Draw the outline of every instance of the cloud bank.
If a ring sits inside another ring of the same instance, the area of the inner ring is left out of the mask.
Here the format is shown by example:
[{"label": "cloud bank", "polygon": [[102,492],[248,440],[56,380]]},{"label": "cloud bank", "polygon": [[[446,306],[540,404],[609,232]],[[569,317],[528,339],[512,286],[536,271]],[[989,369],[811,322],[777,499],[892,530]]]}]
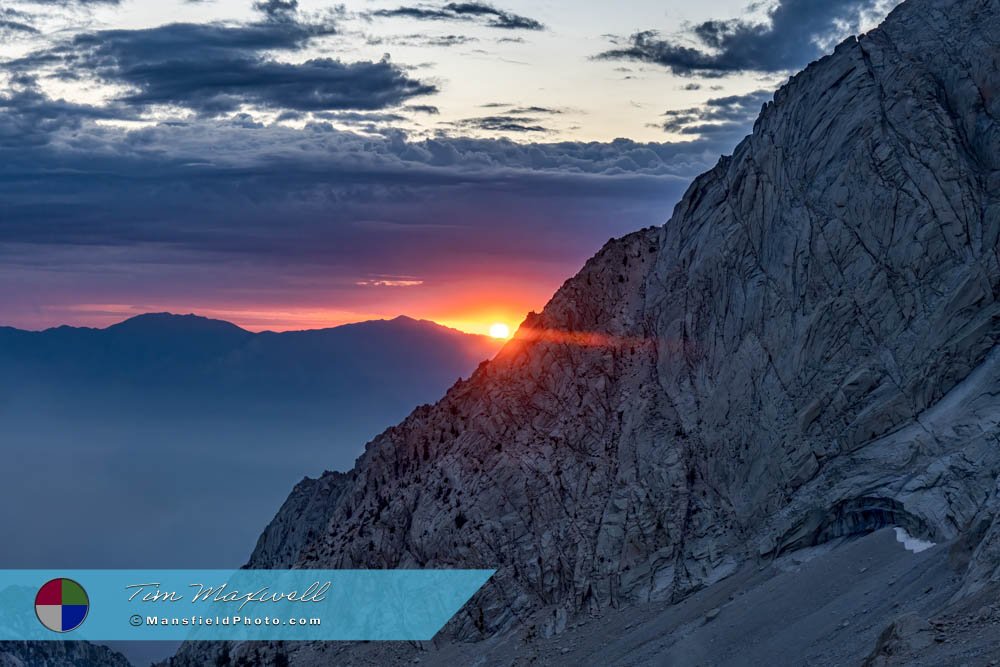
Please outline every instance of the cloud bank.
[{"label": "cloud bank", "polygon": [[234,111],[247,106],[260,109],[310,111],[383,109],[400,105],[411,98],[436,93],[436,86],[416,80],[387,59],[346,63],[332,58],[314,58],[301,62],[279,61],[271,53],[300,51],[316,39],[337,33],[333,21],[309,22],[298,19],[296,0],[270,0],[255,4],[266,20],[240,25],[178,23],[137,30],[105,30],[78,33],[71,38],[5,64],[8,71],[32,78],[45,75],[68,81],[95,80],[122,90],[113,100],[120,105],[144,107],[163,105],[182,107],[208,117]]},{"label": "cloud bank", "polygon": [[632,35],[624,45],[600,54],[598,58],[612,60],[633,60],[660,65],[679,75],[720,75],[747,72],[785,72],[799,68],[824,55],[831,45],[830,41],[858,32],[865,21],[873,15],[884,14],[895,2],[883,0],[780,0],[768,10],[765,22],[755,22],[744,19],[710,20],[692,26],[681,35],[670,37],[653,30],[640,31]]},{"label": "cloud bank", "polygon": [[[549,292],[610,236],[664,221],[690,179],[732,147],[725,139],[698,137],[683,143],[598,142],[518,143],[509,140],[443,136],[415,141],[399,130],[367,135],[339,130],[325,121],[312,121],[299,128],[258,122],[244,115],[171,121],[134,129],[106,123],[136,112],[125,100],[105,108],[50,98],[28,83],[0,97],[0,272],[0,280],[32,287],[2,294],[0,306],[12,323],[30,324],[40,304],[80,303],[158,303],[188,303],[208,295],[233,302],[334,302],[342,309],[375,309],[370,276],[407,276],[424,290],[442,293],[490,275],[515,277],[542,294]],[[412,299],[391,307],[398,313],[418,306]]]}]

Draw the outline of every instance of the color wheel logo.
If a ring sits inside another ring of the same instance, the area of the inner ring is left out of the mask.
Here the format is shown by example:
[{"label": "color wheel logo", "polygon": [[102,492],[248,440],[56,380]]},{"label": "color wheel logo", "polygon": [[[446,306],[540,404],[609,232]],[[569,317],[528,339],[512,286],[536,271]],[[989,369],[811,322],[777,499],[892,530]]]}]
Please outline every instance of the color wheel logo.
[{"label": "color wheel logo", "polygon": [[35,611],[40,622],[47,628],[55,632],[64,633],[69,632],[79,627],[85,620],[89,611],[89,598],[82,586],[73,580],[65,578],[59,578],[48,581],[40,588],[35,599]]}]

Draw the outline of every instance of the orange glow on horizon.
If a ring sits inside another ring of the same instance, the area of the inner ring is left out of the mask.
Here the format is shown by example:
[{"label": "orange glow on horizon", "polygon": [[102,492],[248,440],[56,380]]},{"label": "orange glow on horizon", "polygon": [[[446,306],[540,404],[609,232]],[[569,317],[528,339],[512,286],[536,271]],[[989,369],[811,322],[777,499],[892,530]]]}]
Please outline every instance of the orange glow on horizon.
[{"label": "orange glow on horizon", "polygon": [[132,295],[102,295],[106,300],[85,300],[39,304],[32,317],[0,324],[35,329],[64,325],[103,328],[144,313],[193,314],[229,322],[252,332],[314,330],[373,320],[390,320],[400,316],[429,321],[467,333],[489,336],[492,325],[505,324],[509,334],[497,341],[511,339],[530,311],[541,311],[561,283],[563,270],[546,263],[530,264],[513,267],[474,266],[449,267],[450,273],[430,279],[416,272],[353,276],[348,279],[331,279],[329,285],[303,280],[301,287],[294,280],[267,290],[243,288],[138,300]]},{"label": "orange glow on horizon", "polygon": [[[516,327],[505,322],[520,322],[528,311],[517,313],[514,308],[490,307],[473,309],[456,317],[456,313],[422,312],[417,308],[395,312],[371,312],[314,308],[258,308],[194,307],[162,304],[78,304],[63,308],[61,313],[52,318],[60,325],[107,327],[145,313],[167,312],[180,315],[189,313],[213,319],[224,320],[252,332],[271,331],[278,332],[320,329],[373,320],[390,320],[402,315],[415,319],[431,321],[442,326],[464,332],[505,340],[511,338]],[[46,323],[37,328],[50,326]]]},{"label": "orange glow on horizon", "polygon": [[489,336],[496,339],[509,339],[511,334],[510,328],[507,324],[501,323],[493,323],[489,329]]}]

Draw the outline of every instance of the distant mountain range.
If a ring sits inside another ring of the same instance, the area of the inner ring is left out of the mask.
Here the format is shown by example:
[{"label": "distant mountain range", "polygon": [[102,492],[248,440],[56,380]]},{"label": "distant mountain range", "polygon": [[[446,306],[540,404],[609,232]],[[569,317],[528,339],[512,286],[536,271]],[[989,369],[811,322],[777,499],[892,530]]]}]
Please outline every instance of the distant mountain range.
[{"label": "distant mountain range", "polygon": [[364,391],[379,391],[377,398],[411,407],[414,395],[449,384],[495,353],[500,345],[496,340],[405,317],[307,331],[251,333],[231,323],[192,315],[160,313],[138,316],[104,329],[61,327],[36,332],[0,327],[0,371],[9,380],[16,380],[18,394],[28,388],[119,391],[124,399],[154,409],[143,395],[185,403],[222,402],[249,398],[297,404],[311,399],[302,392],[328,399],[348,398],[368,406],[376,396],[360,395]]},{"label": "distant mountain range", "polygon": [[260,530],[277,509],[290,486],[306,475],[351,466],[363,443],[421,403],[431,400],[496,352],[501,342],[405,317],[309,331],[252,333],[227,322],[195,316],[160,313],[139,316],[104,329],[61,327],[35,332],[0,327],[0,436],[6,459],[18,468],[0,488],[0,524],[8,541],[21,545],[0,555],[3,567],[132,567],[236,566],[244,561]]}]

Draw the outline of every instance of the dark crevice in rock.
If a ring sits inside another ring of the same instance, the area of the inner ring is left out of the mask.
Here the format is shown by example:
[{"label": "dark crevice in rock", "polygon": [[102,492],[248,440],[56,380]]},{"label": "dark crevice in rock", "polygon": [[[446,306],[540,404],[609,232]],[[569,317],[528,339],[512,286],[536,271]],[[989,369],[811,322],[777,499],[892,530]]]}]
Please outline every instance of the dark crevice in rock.
[{"label": "dark crevice in rock", "polygon": [[784,538],[772,556],[776,557],[784,553],[823,544],[838,539],[864,535],[889,527],[899,527],[904,529],[912,536],[933,541],[937,536],[928,523],[911,513],[906,511],[901,503],[891,498],[861,497],[840,502],[825,511],[819,510],[811,512],[791,531]]}]

